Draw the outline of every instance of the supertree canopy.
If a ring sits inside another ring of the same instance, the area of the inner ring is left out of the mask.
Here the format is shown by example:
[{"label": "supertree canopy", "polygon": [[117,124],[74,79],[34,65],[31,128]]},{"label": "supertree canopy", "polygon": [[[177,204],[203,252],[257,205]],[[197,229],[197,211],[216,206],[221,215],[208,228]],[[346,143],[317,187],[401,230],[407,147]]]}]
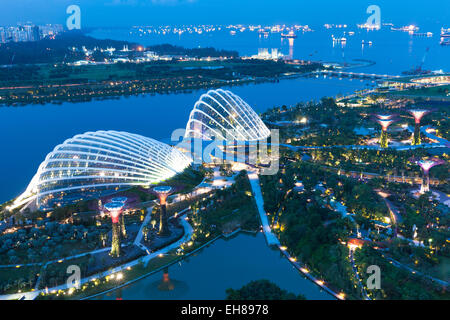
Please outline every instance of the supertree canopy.
[{"label": "supertree canopy", "polygon": [[379,119],[382,120],[389,120],[394,118],[394,115],[387,115],[379,114],[375,114],[374,116]]},{"label": "supertree canopy", "polygon": [[415,160],[414,162],[422,168],[424,175],[420,191],[421,193],[428,192],[429,190],[429,172],[432,167],[445,163],[445,161],[438,158],[429,158],[431,159],[419,160]]},{"label": "supertree canopy", "polygon": [[393,115],[375,115],[375,121],[379,123],[381,125],[382,129],[379,142],[380,142],[380,146],[383,148],[387,148],[388,146],[388,139],[387,128],[396,120],[393,120]]},{"label": "supertree canopy", "polygon": [[[121,215],[120,227],[122,235],[125,238],[127,238],[127,236],[125,224],[124,214]],[[111,199],[111,202],[120,202],[124,204],[125,205],[128,199],[127,197],[116,197]]]},{"label": "supertree canopy", "polygon": [[407,111],[411,114],[412,114],[415,120],[415,124],[414,133],[412,141],[412,145],[420,145],[421,143],[420,130],[420,123],[423,116],[430,112],[431,112],[431,110],[417,109],[412,109]]},{"label": "supertree canopy", "polygon": [[167,186],[159,186],[154,188],[153,187],[152,192],[157,195],[160,201],[160,220],[159,235],[163,236],[167,236],[171,234],[169,229],[167,219],[168,221],[166,206],[166,200],[169,195],[175,191],[173,187]]},{"label": "supertree canopy", "polygon": [[381,126],[383,131],[387,131],[387,128],[395,121],[393,120],[377,120],[377,121]]},{"label": "supertree canopy", "polygon": [[110,214],[112,221],[112,243],[111,248],[110,255],[114,257],[120,257],[120,234],[119,217],[126,203],[118,201],[114,201],[104,205],[104,209],[106,209]]}]

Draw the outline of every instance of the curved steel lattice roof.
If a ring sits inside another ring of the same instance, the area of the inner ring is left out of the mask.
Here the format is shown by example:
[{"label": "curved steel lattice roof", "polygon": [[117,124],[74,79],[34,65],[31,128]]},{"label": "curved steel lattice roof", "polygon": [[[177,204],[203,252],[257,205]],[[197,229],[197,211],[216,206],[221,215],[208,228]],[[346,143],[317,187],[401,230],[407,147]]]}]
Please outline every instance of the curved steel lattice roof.
[{"label": "curved steel lattice roof", "polygon": [[194,106],[190,114],[186,129],[185,137],[189,138],[197,138],[209,140],[213,137],[220,140],[228,140],[251,141],[261,140],[266,138],[270,135],[270,131],[251,107],[238,96],[229,91],[219,89],[217,90],[211,90],[201,96]]},{"label": "curved steel lattice roof", "polygon": [[191,159],[176,149],[161,142],[135,134],[115,131],[97,131],[77,135],[54,148],[47,156],[40,166],[25,192],[17,199],[15,203],[23,203],[37,197],[39,201],[46,198],[53,198],[55,194],[64,195],[75,192],[83,193],[87,190],[92,191],[106,189],[116,190],[121,187],[153,184],[167,179],[182,171],[191,163]]}]

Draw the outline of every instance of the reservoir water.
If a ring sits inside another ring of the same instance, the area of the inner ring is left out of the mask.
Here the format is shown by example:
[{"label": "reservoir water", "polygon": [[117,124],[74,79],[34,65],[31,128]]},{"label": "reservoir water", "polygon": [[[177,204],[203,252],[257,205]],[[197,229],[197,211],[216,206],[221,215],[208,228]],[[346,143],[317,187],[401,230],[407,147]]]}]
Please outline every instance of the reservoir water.
[{"label": "reservoir water", "polygon": [[[23,192],[45,156],[57,145],[77,134],[88,131],[107,130],[125,131],[164,141],[169,139],[173,130],[185,127],[191,110],[198,99],[207,90],[199,90],[189,93],[148,95],[134,96],[117,99],[97,100],[81,103],[64,103],[60,104],[32,105],[21,107],[0,107],[1,130],[0,141],[2,156],[0,160],[0,202],[7,201]],[[355,90],[366,88],[369,83],[364,81],[315,78],[298,78],[273,83],[253,84],[228,88],[244,99],[258,112],[277,106],[293,104],[300,101],[317,100],[324,96],[332,96],[351,93]]]},{"label": "reservoir water", "polygon": [[120,298],[125,299],[202,299],[209,300],[226,298],[225,290],[229,288],[238,289],[252,280],[268,279],[277,284],[281,288],[296,294],[303,294],[307,299],[322,300],[335,299],[333,297],[305,278],[293,267],[287,259],[281,257],[279,250],[271,249],[266,245],[263,234],[259,232],[256,236],[245,234],[241,234],[228,240],[220,239],[179,264],[175,264],[169,267],[169,277],[175,288],[169,292],[158,289],[164,273],[161,271],[131,284],[127,286],[93,298],[107,300]]}]

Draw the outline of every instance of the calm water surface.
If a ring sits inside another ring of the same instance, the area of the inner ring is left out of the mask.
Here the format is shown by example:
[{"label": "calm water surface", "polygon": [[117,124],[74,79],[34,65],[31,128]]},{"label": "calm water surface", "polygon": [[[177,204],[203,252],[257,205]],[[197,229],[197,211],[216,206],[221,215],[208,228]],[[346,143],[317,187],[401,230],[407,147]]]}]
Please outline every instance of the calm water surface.
[{"label": "calm water surface", "polygon": [[[0,202],[6,201],[19,195],[24,190],[44,158],[56,145],[73,136],[87,131],[108,130],[117,130],[140,134],[152,138],[165,141],[169,139],[173,130],[179,128],[185,128],[189,114],[195,103],[205,90],[200,90],[190,93],[163,95],[144,95],[112,100],[95,101],[80,103],[64,103],[60,105],[49,104],[45,105],[33,105],[22,107],[0,107],[1,130],[0,141],[2,156],[0,160]],[[358,80],[320,79],[300,79],[286,80],[275,83],[253,84],[228,88],[243,98],[259,113],[269,108],[313,99],[317,100],[324,96],[333,96],[352,92],[366,87],[369,83]]]},{"label": "calm water surface", "polygon": [[229,240],[220,239],[194,256],[190,257],[179,264],[172,265],[169,269],[169,276],[174,286],[173,291],[164,291],[157,289],[163,275],[162,271],[124,287],[93,299],[114,299],[118,298],[127,299],[221,299],[226,298],[225,289],[230,288],[238,289],[252,280],[268,279],[284,289],[297,294],[302,293],[307,299],[324,300],[333,299],[333,297],[305,278],[291,265],[287,259],[281,257],[279,250],[271,249],[266,245],[263,234],[259,232],[256,236],[241,234]]}]

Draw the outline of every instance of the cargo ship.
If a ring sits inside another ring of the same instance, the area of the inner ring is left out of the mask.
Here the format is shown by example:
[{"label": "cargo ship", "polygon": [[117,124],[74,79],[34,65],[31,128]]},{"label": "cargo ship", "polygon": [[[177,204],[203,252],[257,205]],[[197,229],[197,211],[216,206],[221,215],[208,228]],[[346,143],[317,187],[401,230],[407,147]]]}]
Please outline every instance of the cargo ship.
[{"label": "cargo ship", "polygon": [[286,34],[282,33],[281,32],[281,37],[284,38],[297,38],[297,36],[292,29],[291,31],[288,31],[290,32]]},{"label": "cargo ship", "polygon": [[450,28],[446,29],[445,28],[441,28],[440,43],[440,45],[446,45],[444,46],[450,45]]},{"label": "cargo ship", "polygon": [[445,28],[441,28],[441,38],[450,38],[450,28],[446,29]]}]

